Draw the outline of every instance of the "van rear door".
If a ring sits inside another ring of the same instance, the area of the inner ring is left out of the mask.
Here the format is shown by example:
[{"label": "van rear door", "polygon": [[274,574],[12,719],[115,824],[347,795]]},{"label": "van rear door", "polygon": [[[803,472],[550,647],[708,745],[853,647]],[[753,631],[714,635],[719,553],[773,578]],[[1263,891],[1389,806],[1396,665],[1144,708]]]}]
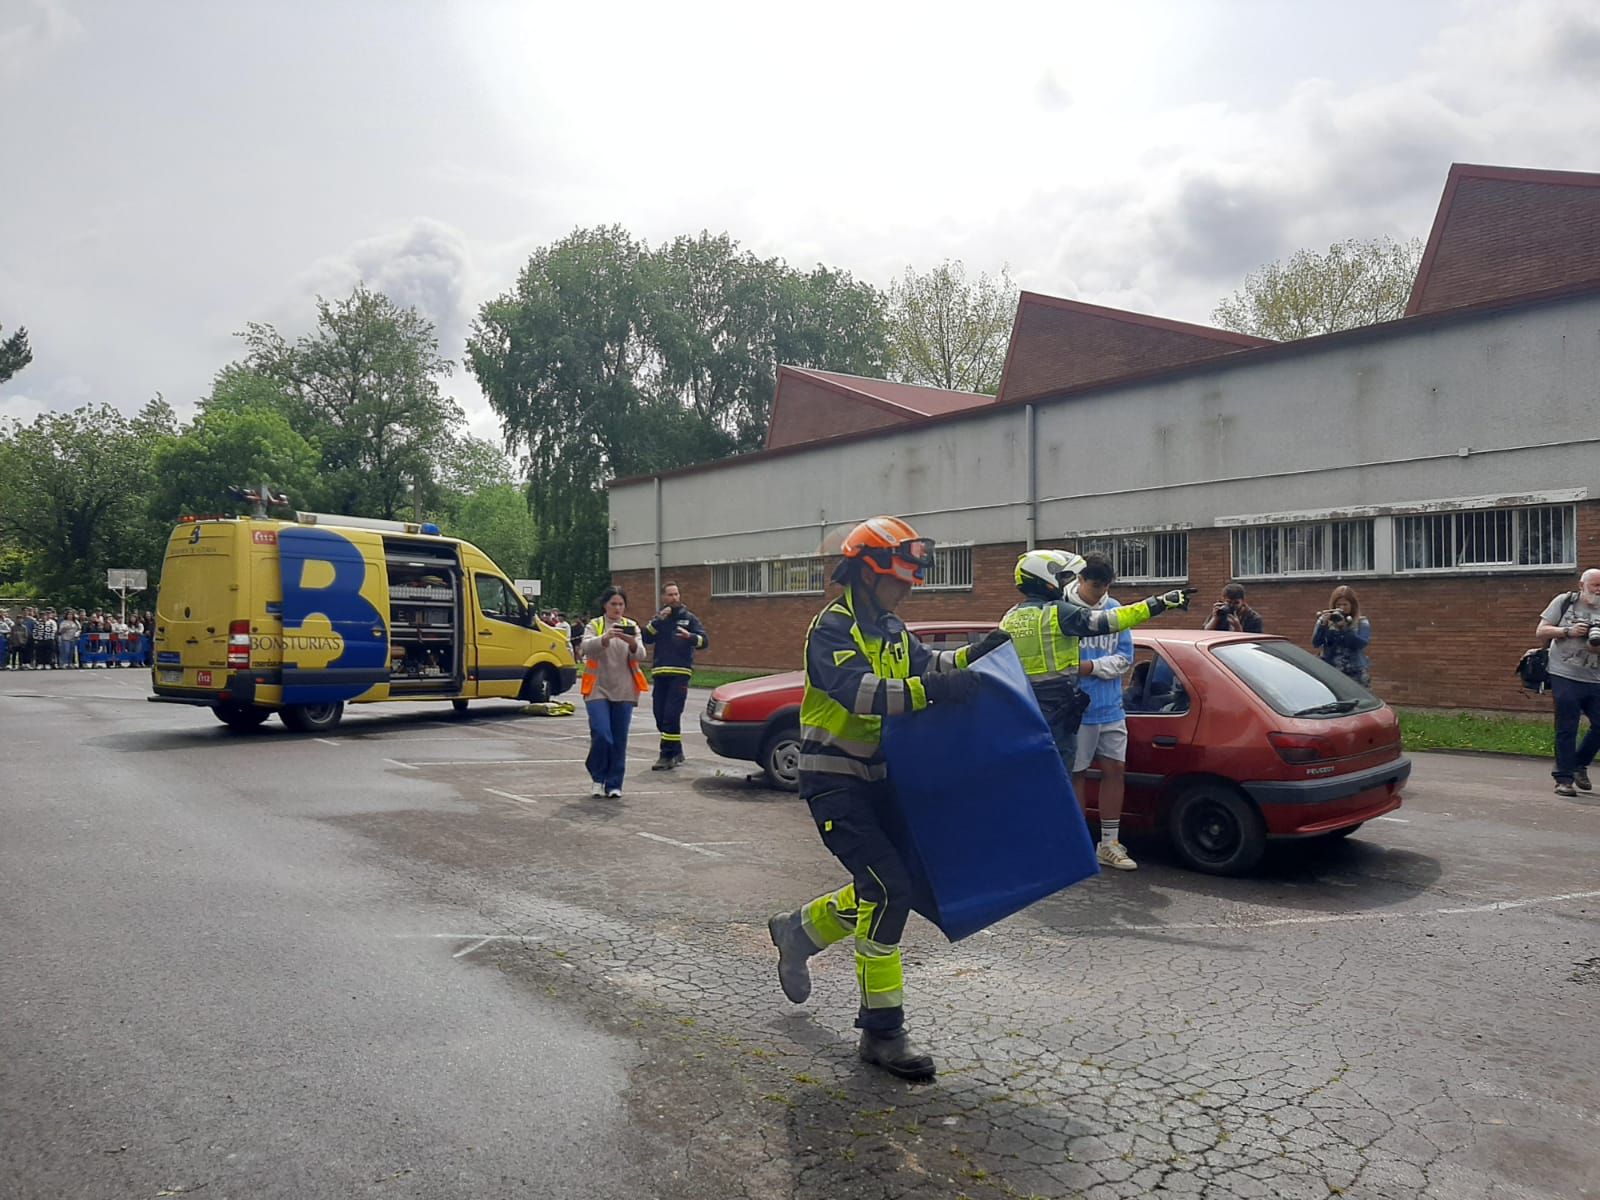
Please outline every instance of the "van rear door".
[{"label": "van rear door", "polygon": [[233,521],[199,521],[177,527],[170,539],[157,596],[157,628],[154,643],[156,684],[221,691],[226,681],[229,622],[248,616],[248,596],[241,593],[237,557],[239,525]]}]

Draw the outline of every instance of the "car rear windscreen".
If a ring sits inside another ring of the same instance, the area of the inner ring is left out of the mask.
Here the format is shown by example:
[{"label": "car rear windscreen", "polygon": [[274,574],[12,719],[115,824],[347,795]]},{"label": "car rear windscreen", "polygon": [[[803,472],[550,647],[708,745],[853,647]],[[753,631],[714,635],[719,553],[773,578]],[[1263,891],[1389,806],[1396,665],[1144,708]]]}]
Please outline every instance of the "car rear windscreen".
[{"label": "car rear windscreen", "polygon": [[1379,708],[1382,702],[1358,682],[1295,645],[1285,642],[1232,642],[1214,647],[1212,653],[1276,712],[1284,716],[1329,717]]}]

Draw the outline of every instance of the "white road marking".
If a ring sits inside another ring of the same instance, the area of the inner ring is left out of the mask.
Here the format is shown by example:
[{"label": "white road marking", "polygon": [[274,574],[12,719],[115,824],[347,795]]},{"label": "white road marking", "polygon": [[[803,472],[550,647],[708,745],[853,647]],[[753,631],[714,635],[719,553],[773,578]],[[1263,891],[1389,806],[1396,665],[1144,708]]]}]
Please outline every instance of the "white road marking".
[{"label": "white road marking", "polygon": [[1588,891],[1547,897],[1508,901],[1499,901],[1476,906],[1436,910],[1442,915],[1449,915],[1499,911],[1535,905],[1581,899],[1590,899],[1600,897],[1600,891]]},{"label": "white road marking", "polygon": [[1228,931],[1287,926],[1366,922],[1448,915],[1468,915],[1585,899],[1600,898],[1600,891],[1589,891],[1507,901],[1500,901],[1471,906],[1409,911],[1382,911],[1233,921],[1179,922],[1164,924],[1120,924],[1096,927],[1088,931],[1105,933],[1112,932]]},{"label": "white road marking", "polygon": [[412,763],[401,763],[391,759],[383,760],[408,769],[418,769],[429,767],[451,766],[456,767],[471,766],[516,765],[580,765],[586,760],[574,759],[540,759],[519,758],[515,759],[483,760],[429,760]]},{"label": "white road marking", "polygon": [[489,793],[498,796],[517,802],[529,804],[536,804],[537,800],[533,798],[486,787],[484,790]]},{"label": "white road marking", "polygon": [[[733,846],[746,845],[751,844],[747,841],[707,841],[703,842],[688,844],[696,847],[715,846]],[[649,793],[636,793],[639,794],[651,794]]]},{"label": "white road marking", "polygon": [[340,743],[334,740],[325,738],[315,738],[313,740],[329,746],[338,746]]},{"label": "white road marking", "polygon": [[1373,819],[1397,823],[1403,823],[1407,824],[1411,823],[1408,819],[1396,818],[1389,816],[1380,816]]},{"label": "white road marking", "polygon": [[724,857],[720,853],[692,844],[686,843],[645,831],[638,831],[637,835],[650,840],[679,847],[709,857]]},{"label": "white road marking", "polygon": [[382,761],[401,769],[416,770],[417,768],[410,764],[398,761],[391,758],[384,758]]},{"label": "white road marking", "polygon": [[460,958],[473,952],[495,939],[491,937],[486,937],[454,953],[451,958]]}]

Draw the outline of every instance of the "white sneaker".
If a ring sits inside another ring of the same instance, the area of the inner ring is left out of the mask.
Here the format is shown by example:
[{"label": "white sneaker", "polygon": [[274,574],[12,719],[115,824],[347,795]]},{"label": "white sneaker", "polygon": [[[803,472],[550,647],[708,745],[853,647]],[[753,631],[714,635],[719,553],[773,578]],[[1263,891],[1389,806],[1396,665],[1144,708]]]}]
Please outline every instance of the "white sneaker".
[{"label": "white sneaker", "polygon": [[1119,840],[1108,843],[1100,843],[1097,849],[1097,859],[1100,864],[1120,870],[1137,870],[1137,864],[1129,855]]},{"label": "white sneaker", "polygon": [[621,798],[623,793],[620,788],[614,788],[606,791],[604,795],[608,798]]},{"label": "white sneaker", "polygon": [[591,797],[598,798],[602,797],[606,794],[603,785],[598,782],[593,782],[591,788]]}]

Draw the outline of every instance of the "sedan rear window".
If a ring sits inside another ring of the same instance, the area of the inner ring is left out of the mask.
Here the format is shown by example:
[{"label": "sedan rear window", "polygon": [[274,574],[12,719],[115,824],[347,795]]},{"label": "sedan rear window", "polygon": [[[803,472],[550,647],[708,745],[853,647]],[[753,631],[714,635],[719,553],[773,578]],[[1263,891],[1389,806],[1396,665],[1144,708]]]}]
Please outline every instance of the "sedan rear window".
[{"label": "sedan rear window", "polygon": [[1267,642],[1233,642],[1214,647],[1213,654],[1275,711],[1283,716],[1332,717],[1358,711],[1371,711],[1383,703],[1363,686],[1326,663],[1289,642]]}]

